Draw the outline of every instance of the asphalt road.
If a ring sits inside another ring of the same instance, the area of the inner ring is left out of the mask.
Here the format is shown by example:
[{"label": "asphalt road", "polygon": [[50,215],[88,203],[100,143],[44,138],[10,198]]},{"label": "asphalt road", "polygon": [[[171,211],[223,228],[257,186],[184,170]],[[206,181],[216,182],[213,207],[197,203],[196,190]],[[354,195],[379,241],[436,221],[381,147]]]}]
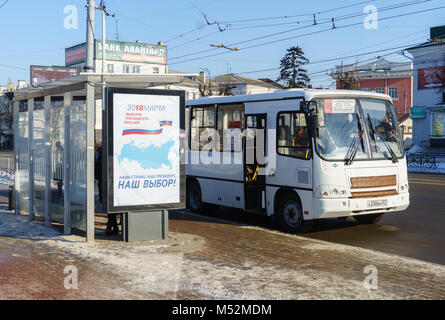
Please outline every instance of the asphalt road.
[{"label": "asphalt road", "polygon": [[319,239],[337,243],[346,244],[404,256],[445,265],[445,175],[419,174],[409,174],[410,194],[410,205],[407,210],[397,213],[388,213],[377,223],[373,225],[359,225],[352,219],[341,221],[329,219],[319,221],[313,231],[304,235],[305,237]]},{"label": "asphalt road", "polygon": [[[330,219],[324,219],[317,221],[310,233],[300,234],[304,237],[323,240],[335,243],[344,244],[393,254],[445,265],[445,175],[421,174],[409,174],[410,188],[410,206],[406,211],[386,214],[378,223],[371,225],[359,225],[352,217],[346,220]],[[263,217],[248,215],[227,208],[223,208],[213,217],[225,219],[239,223],[259,226],[265,228],[271,228],[270,221]]]}]

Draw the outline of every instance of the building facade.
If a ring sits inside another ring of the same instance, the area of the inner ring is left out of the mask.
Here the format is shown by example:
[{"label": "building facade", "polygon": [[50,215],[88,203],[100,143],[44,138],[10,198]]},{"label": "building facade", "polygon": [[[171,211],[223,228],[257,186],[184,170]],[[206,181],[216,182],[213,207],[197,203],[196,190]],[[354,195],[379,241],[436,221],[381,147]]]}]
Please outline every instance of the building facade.
[{"label": "building facade", "polygon": [[377,60],[379,61],[357,66],[358,65],[336,66],[336,71],[332,73],[332,77],[336,80],[337,86],[337,90],[341,88],[339,79],[342,74],[348,73],[356,79],[358,84],[359,90],[376,92],[389,95],[393,99],[394,108],[396,109],[398,118],[402,118],[403,116],[408,114],[413,102],[413,62],[391,62],[384,59]]},{"label": "building facade", "polygon": [[410,115],[413,122],[413,143],[420,145],[434,147],[445,147],[445,133],[444,129],[445,123],[445,26],[431,28],[429,41],[417,46],[406,49],[414,57],[414,100]]},{"label": "building facade", "polygon": [[[137,42],[128,42],[107,40],[105,47],[105,66],[106,70],[102,70],[102,41],[98,39],[95,40],[94,61],[93,69],[97,73],[101,73],[144,74],[166,74],[168,70],[167,67],[167,48],[161,42],[155,45]],[[83,72],[86,64],[86,43],[82,43],[65,49],[65,67],[78,68],[79,72]]]}]

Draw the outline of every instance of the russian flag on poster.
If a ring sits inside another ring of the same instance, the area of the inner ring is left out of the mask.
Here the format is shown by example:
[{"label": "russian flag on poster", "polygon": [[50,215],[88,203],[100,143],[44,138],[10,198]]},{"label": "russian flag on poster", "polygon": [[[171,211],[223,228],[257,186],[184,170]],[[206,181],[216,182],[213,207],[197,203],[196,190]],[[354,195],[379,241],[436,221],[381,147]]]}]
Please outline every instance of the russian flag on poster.
[{"label": "russian flag on poster", "polygon": [[123,130],[122,136],[130,135],[157,135],[162,134],[164,125],[165,126],[170,126],[170,128],[173,124],[173,121],[160,121],[160,129],[153,130],[139,129],[129,129]]}]

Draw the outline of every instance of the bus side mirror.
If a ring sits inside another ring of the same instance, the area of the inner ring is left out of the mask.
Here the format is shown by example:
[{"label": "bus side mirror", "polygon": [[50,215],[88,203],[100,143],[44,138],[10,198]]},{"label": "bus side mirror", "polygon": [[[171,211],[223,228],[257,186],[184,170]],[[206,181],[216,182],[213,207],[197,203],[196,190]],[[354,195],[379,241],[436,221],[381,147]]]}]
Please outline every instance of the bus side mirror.
[{"label": "bus side mirror", "polygon": [[310,114],[316,114],[317,112],[317,105],[316,101],[302,101],[300,104],[300,111],[303,112]]},{"label": "bus side mirror", "polygon": [[319,136],[318,123],[318,119],[317,115],[309,115],[308,118],[308,127],[309,133],[311,137],[318,138]]}]

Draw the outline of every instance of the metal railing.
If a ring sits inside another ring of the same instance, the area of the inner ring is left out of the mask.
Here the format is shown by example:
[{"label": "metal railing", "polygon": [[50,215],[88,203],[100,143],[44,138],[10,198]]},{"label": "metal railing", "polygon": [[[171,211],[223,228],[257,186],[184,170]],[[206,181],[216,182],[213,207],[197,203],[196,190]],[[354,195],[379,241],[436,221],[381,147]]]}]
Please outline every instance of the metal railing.
[{"label": "metal railing", "polygon": [[413,168],[429,168],[427,169],[433,168],[431,169],[437,168],[437,162],[436,155],[434,155],[430,153],[415,153],[413,154],[409,154],[407,157],[407,163],[408,167]]}]

